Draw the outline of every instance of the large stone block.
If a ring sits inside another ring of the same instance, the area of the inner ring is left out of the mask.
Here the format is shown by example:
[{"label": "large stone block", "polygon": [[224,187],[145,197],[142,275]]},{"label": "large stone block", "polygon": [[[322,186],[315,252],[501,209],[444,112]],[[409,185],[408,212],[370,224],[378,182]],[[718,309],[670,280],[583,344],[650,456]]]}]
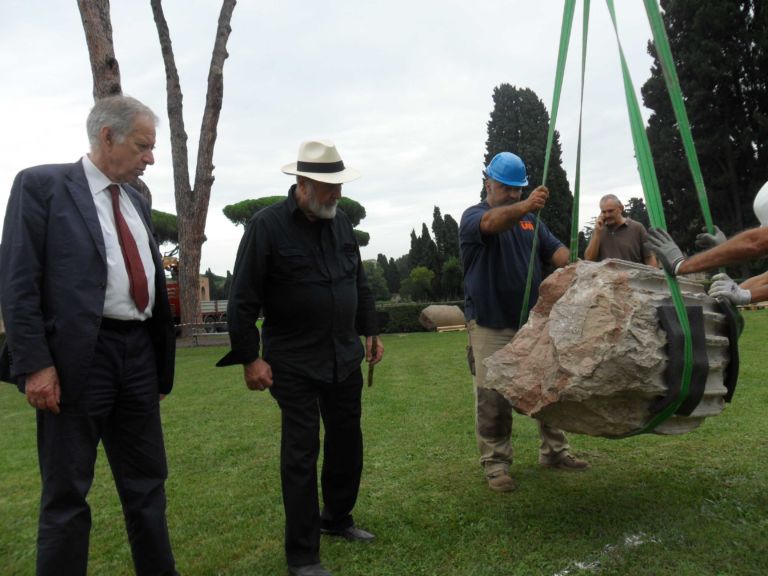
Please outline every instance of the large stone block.
[{"label": "large stone block", "polygon": [[[567,431],[597,436],[618,437],[641,430],[652,419],[656,400],[666,395],[665,372],[667,367],[666,334],[659,324],[657,313],[658,307],[672,303],[664,273],[654,268],[617,260],[599,262],[577,262],[553,273],[541,285],[539,299],[527,322],[508,345],[485,361],[488,368],[486,385],[501,392],[517,411]],[[719,414],[724,409],[724,373],[730,358],[726,319],[719,310],[719,305],[707,295],[702,283],[680,278],[679,283],[687,305],[702,305],[709,367],[703,399],[689,416],[673,415],[653,431],[662,434],[681,434],[698,427],[706,417]]]},{"label": "large stone block", "polygon": [[419,318],[420,324],[428,331],[433,331],[443,327],[464,325],[465,321],[464,314],[458,306],[454,305],[437,305],[433,304],[426,307],[421,311]]}]

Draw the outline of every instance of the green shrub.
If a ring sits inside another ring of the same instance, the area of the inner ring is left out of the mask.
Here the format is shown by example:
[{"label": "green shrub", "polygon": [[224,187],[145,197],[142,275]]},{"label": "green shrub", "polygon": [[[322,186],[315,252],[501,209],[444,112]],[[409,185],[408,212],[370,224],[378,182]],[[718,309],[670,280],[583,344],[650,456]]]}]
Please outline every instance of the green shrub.
[{"label": "green shrub", "polygon": [[419,332],[426,331],[423,326],[419,323],[419,317],[422,310],[431,304],[450,305],[457,305],[463,310],[464,305],[463,301],[451,301],[449,302],[418,302],[396,303],[378,303],[376,307],[380,333],[396,333]]}]

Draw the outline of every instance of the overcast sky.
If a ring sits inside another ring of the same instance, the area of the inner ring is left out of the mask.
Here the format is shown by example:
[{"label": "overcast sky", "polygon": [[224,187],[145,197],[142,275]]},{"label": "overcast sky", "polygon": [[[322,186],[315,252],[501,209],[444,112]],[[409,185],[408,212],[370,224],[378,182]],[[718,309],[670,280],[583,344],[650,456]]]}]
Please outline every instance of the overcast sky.
[{"label": "overcast sky", "polygon": [[[372,235],[369,246],[362,249],[363,258],[398,257],[408,251],[410,231],[431,224],[434,205],[458,221],[464,209],[478,201],[493,88],[503,82],[534,90],[550,110],[562,15],[562,2],[553,0],[409,0],[327,0],[240,0],[235,8],[224,73],[224,98],[214,158],[215,169],[201,267],[222,275],[231,270],[242,231],[222,215],[223,206],[245,199],[286,193],[292,178],[281,173],[280,166],[296,160],[299,141],[324,137],[335,141],[346,164],[361,170],[363,177],[345,186],[342,192],[365,206],[368,217],[358,226]],[[92,76],[77,3],[58,0],[1,0],[0,5],[0,107],[4,132],[0,152],[0,204],[4,209],[15,174],[25,166],[75,161],[88,150],[84,122],[92,103]],[[582,225],[597,214],[597,199],[610,191],[624,200],[641,195],[623,93],[617,45],[605,3],[592,2],[585,97],[581,217]],[[144,173],[156,209],[175,213],[164,70],[149,0],[111,0],[113,36],[124,92],[146,102],[160,117],[155,164]],[[184,96],[184,116],[190,150],[190,166],[194,169],[209,63],[220,5],[219,0],[166,0],[164,4]],[[580,7],[576,16],[557,128],[561,134],[564,166],[573,188],[577,137],[581,36]],[[646,52],[650,32],[641,0],[615,2],[621,38],[637,90],[648,77],[651,61]]]}]

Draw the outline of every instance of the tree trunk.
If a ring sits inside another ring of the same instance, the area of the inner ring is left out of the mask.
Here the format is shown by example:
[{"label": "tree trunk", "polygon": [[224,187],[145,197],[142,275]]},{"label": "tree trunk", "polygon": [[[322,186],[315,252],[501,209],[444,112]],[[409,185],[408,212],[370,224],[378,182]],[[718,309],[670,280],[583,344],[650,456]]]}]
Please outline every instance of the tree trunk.
[{"label": "tree trunk", "polygon": [[[122,94],[119,65],[114,53],[109,0],[78,0],[78,7],[80,12],[86,39],[94,84],[93,89],[94,100]],[[150,190],[142,180],[137,178],[131,185],[138,190],[151,206],[152,198]]]},{"label": "tree trunk", "polygon": [[159,37],[166,71],[167,87],[167,104],[170,128],[179,239],[179,277],[181,312],[184,336],[191,332],[189,324],[200,322],[199,313],[199,273],[201,253],[211,188],[214,180],[212,159],[217,134],[216,130],[223,99],[223,65],[227,57],[226,46],[231,29],[230,23],[236,0],[223,0],[209,72],[207,95],[200,136],[194,188],[190,186],[187,141],[183,117],[183,99],[169,32],[160,0],[150,0]]},{"label": "tree trunk", "polygon": [[95,100],[109,96],[122,94],[119,65],[114,53],[109,0],[78,0],[78,5],[86,38],[94,83],[93,94]]}]

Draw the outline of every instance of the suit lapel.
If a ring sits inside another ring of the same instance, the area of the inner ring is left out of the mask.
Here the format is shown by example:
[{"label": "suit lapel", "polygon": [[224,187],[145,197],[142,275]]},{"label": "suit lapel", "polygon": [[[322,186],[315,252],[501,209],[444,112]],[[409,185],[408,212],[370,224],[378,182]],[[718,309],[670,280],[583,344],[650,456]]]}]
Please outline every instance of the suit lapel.
[{"label": "suit lapel", "polygon": [[93,198],[83,169],[82,160],[71,165],[71,168],[66,175],[65,184],[93,239],[99,253],[106,264],[106,251],[100,223]]}]

